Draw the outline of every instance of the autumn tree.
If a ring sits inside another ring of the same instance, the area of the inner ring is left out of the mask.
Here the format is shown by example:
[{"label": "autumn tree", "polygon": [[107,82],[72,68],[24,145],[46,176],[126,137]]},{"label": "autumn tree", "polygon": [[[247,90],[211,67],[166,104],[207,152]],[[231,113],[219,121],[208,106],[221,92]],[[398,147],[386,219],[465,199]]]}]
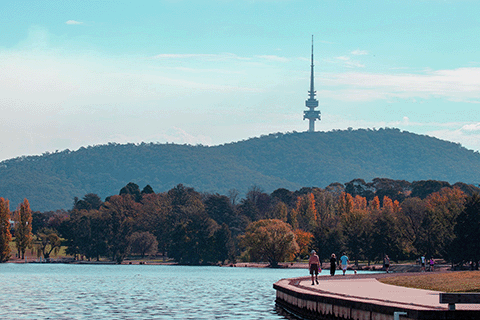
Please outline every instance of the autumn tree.
[{"label": "autumn tree", "polygon": [[147,255],[153,254],[157,253],[158,247],[158,242],[155,236],[149,232],[143,231],[145,232],[135,232],[128,238],[132,254],[133,253],[140,254],[142,259]]},{"label": "autumn tree", "polygon": [[10,244],[12,237],[10,230],[11,226],[10,225],[10,218],[9,201],[4,199],[5,198],[0,197],[0,262],[6,262],[10,257],[11,248],[10,250]]},{"label": "autumn tree", "polygon": [[311,248],[313,238],[313,234],[309,232],[304,231],[300,229],[296,229],[294,232],[296,239],[296,241],[299,247],[298,256],[302,257],[306,257],[309,253],[309,249]]},{"label": "autumn tree", "polygon": [[290,225],[280,220],[274,219],[266,219],[253,222],[248,226],[245,235],[242,236],[241,243],[246,250],[253,261],[268,261],[271,267],[277,267],[279,262],[285,261],[288,256],[298,251],[298,244],[296,243],[295,236]]},{"label": "autumn tree", "polygon": [[24,200],[16,211],[14,216],[15,218],[15,242],[19,255],[24,260],[26,249],[31,245],[32,239],[32,214],[28,200],[24,198]]},{"label": "autumn tree", "polygon": [[341,215],[347,213],[349,213],[353,210],[354,206],[354,201],[353,197],[349,194],[344,192],[342,192],[339,197],[337,206],[338,214]]}]

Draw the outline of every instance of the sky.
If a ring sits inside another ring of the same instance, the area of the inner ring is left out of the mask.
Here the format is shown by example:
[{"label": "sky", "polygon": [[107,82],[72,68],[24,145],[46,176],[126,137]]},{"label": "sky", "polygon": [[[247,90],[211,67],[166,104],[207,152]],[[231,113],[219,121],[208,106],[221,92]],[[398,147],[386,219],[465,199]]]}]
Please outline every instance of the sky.
[{"label": "sky", "polygon": [[279,132],[302,132],[308,130],[308,120],[302,120],[310,83],[310,62],[312,35],[314,39],[315,88],[322,119],[314,124],[317,131],[326,131],[365,128],[395,128],[458,143],[471,150],[480,151],[480,14],[480,1],[468,0],[372,0],[368,1],[330,0],[318,1],[290,0],[104,1],[20,1],[1,1],[0,9],[0,160],[109,143],[138,143],[142,142],[215,145],[239,141]]}]

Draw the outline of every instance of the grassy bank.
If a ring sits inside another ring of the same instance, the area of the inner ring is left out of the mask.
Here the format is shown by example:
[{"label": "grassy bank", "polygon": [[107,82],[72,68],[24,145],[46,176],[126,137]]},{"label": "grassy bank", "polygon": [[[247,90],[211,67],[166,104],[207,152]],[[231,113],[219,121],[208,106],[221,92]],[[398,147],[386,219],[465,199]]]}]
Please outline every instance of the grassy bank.
[{"label": "grassy bank", "polygon": [[379,279],[382,283],[413,288],[431,290],[445,292],[480,292],[480,271],[464,271],[460,272],[452,272],[436,273],[417,275],[396,276]]}]

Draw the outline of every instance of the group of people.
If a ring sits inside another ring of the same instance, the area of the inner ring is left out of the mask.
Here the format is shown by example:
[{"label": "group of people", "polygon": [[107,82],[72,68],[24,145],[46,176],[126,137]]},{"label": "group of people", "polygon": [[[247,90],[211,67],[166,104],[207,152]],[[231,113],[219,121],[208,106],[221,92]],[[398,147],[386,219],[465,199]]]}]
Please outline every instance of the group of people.
[{"label": "group of people", "polygon": [[[309,260],[309,270],[311,275],[312,285],[316,282],[318,285],[318,275],[321,271],[321,267],[320,260],[315,250],[312,250]],[[336,266],[337,264],[337,260],[336,256],[333,252],[330,259],[330,275],[333,276],[335,275]],[[348,256],[344,253],[340,258],[341,266],[344,276],[348,266],[349,260]]]},{"label": "group of people", "polygon": [[[421,264],[421,268],[422,272],[425,272],[426,270],[426,266],[427,262],[425,256],[421,256],[420,260]],[[428,262],[428,263],[430,267],[429,271],[434,271],[435,260],[434,260],[432,256]]]},{"label": "group of people", "polygon": [[[309,264],[309,270],[311,275],[312,285],[316,282],[318,285],[318,274],[321,273],[321,267],[320,260],[315,250],[311,250],[311,255],[308,262]],[[432,257],[428,262],[424,255],[420,259],[422,271],[426,271],[426,265],[428,264],[430,268],[429,271],[434,271],[435,260]],[[344,252],[340,259],[340,264],[344,276],[348,266],[349,260],[348,256]],[[330,258],[330,275],[333,276],[335,275],[335,271],[337,267],[337,260],[336,256],[333,252]],[[390,263],[390,259],[387,254],[384,257],[384,267],[387,274],[389,271]]]}]

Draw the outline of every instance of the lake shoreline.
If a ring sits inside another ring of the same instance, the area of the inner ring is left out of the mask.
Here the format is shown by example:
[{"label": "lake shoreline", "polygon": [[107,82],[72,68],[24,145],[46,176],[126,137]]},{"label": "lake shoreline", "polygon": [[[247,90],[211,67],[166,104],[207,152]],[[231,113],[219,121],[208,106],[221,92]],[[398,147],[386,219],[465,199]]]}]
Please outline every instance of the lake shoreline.
[{"label": "lake shoreline", "polygon": [[[73,258],[61,257],[52,258],[50,262],[42,260],[30,258],[25,259],[20,259],[16,258],[8,260],[6,263],[55,263],[91,265],[117,265],[115,261],[104,260],[100,261],[90,260],[74,260]],[[125,265],[166,265],[171,266],[182,265],[172,261],[163,261],[143,259],[127,259],[120,264]],[[392,264],[388,270],[392,273],[402,273],[421,272],[421,265],[410,263],[404,263],[402,264]],[[268,262],[239,262],[235,264],[219,264],[216,266],[225,267],[248,268],[271,268]],[[350,263],[348,270],[363,271],[385,271],[382,264],[378,264],[364,265],[362,264],[357,267]],[[308,269],[308,262],[286,262],[284,263],[279,263],[277,269]],[[435,266],[435,271],[445,271],[450,270],[451,265],[443,264],[439,264]],[[323,263],[322,270],[330,270],[330,265],[327,263]],[[338,267],[336,273],[341,272],[341,271]]]}]

